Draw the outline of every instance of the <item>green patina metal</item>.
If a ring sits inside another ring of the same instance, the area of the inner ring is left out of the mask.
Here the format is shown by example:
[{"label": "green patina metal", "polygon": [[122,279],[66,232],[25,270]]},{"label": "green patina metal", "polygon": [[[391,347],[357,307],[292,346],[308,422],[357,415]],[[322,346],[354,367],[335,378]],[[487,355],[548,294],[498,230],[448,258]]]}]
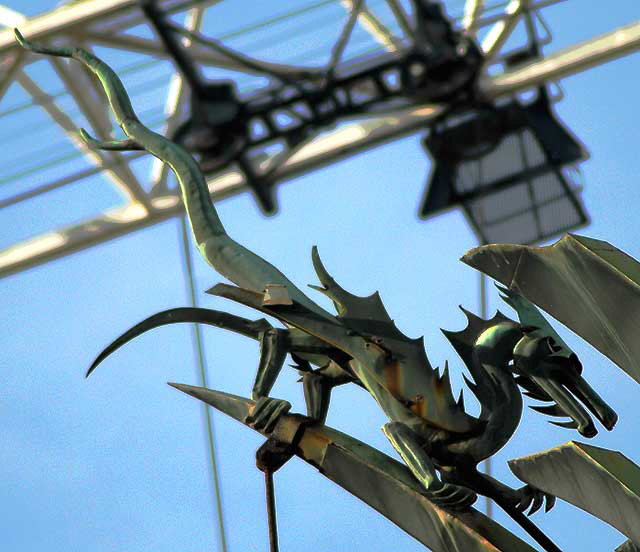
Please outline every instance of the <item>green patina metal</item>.
[{"label": "green patina metal", "polygon": [[[310,419],[299,415],[283,414],[271,432],[262,431],[263,435],[291,445],[303,425],[304,431],[295,448],[295,455],[319,470],[325,476],[379,512],[434,552],[534,552],[533,548],[481,513],[472,508],[461,511],[440,508],[424,496],[422,488],[407,468],[395,460],[360,441],[327,426],[309,423]],[[255,408],[255,401],[217,391],[180,384],[169,384],[243,423]]]},{"label": "green patina metal", "polygon": [[539,306],[583,338],[614,362],[631,377],[640,383],[640,342],[637,338],[640,331],[640,265],[636,260],[605,241],[569,234],[552,246],[536,247],[517,245],[487,245],[473,249],[462,257],[462,261],[492,277],[513,291]]},{"label": "green patina metal", "polygon": [[[518,313],[518,323],[499,313],[485,321],[465,311],[469,323],[462,332],[444,332],[474,378],[466,381],[482,407],[478,418],[465,412],[463,396],[454,400],[447,367],[441,372],[431,367],[421,339],[409,339],[395,327],[378,294],[358,298],[338,285],[323,265],[315,247],[311,257],[321,286],[311,286],[331,298],[338,312],[334,316],[312,301],[274,266],[231,239],[211,202],[206,182],[193,158],[182,148],[145,127],[138,119],[119,78],[105,63],[83,49],[45,47],[27,41],[16,31],[18,42],[34,52],[77,59],[94,72],[101,81],[118,124],[129,139],[101,143],[81,130],[81,136],[91,147],[114,150],[144,149],[166,163],[176,174],[196,244],[205,260],[218,272],[236,285],[219,284],[207,292],[244,304],[281,321],[285,328],[275,328],[263,319],[252,321],[223,312],[193,308],[174,309],[156,314],[133,327],[105,349],[89,369],[87,375],[114,350],[149,329],[178,322],[198,322],[230,330],[260,341],[261,354],[252,394],[255,403],[239,398],[222,400],[223,393],[177,386],[272,437],[300,448],[304,438],[309,446],[303,457],[318,466],[327,477],[340,478],[343,485],[405,528],[418,520],[414,507],[425,512],[427,525],[439,535],[433,550],[483,550],[456,543],[475,542],[475,535],[505,534],[469,508],[479,493],[492,498],[548,551],[559,550],[522,512],[535,513],[545,502],[548,511],[555,499],[536,484],[514,490],[478,471],[476,465],[504,446],[518,426],[522,410],[521,388],[532,397],[551,403],[537,410],[552,416],[568,417],[570,421],[558,423],[589,437],[597,432],[588,410],[609,430],[615,425],[616,415],[582,378],[580,362],[527,297],[564,321],[569,304],[563,301],[561,309],[550,308],[535,265],[528,280],[519,249],[515,246],[494,246],[471,253],[462,259],[509,286],[503,297]],[[382,454],[323,426],[333,387],[350,382],[367,389],[390,419],[382,429],[405,462],[414,480]],[[302,377],[308,415],[315,425],[292,431],[288,402],[267,397],[288,355],[293,358]],[[581,265],[583,271],[596,265],[608,274],[618,269],[632,275],[635,265],[623,265],[620,256],[581,238],[580,246],[598,257],[595,261],[580,248],[556,264],[554,277],[567,284],[577,276],[571,267]],[[606,314],[596,319],[611,330],[605,347],[593,338],[594,332],[583,328],[582,335],[616,359],[615,347],[621,347],[624,359],[634,353],[618,335],[615,323]],[[394,488],[382,497],[367,496],[365,489],[374,477]],[[343,460],[327,468],[328,442],[336,443]],[[595,293],[601,273],[582,285],[580,297]],[[264,457],[280,454],[279,462],[286,462],[288,451],[266,447]],[[487,549],[519,550],[509,538]],[[349,487],[345,469],[358,481]],[[527,259],[548,248],[528,250]],[[287,426],[294,436],[284,437]]]},{"label": "green patina metal", "polygon": [[570,442],[544,452],[510,461],[510,468],[518,478],[555,495],[605,521],[629,538],[630,542],[624,544],[630,552],[640,545],[640,468],[619,452],[577,442]]}]

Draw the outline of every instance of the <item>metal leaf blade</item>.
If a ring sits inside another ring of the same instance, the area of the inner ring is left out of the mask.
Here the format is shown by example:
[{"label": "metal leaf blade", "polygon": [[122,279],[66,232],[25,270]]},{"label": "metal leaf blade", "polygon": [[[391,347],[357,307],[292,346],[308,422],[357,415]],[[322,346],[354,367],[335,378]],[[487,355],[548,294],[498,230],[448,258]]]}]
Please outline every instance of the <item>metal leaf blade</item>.
[{"label": "metal leaf blade", "polygon": [[474,248],[462,257],[462,261],[488,275],[543,309],[591,344],[615,363],[640,384],[640,342],[637,338],[640,332],[640,263],[607,242],[575,235],[567,235],[552,246],[540,247],[516,245],[488,245]]},{"label": "metal leaf blade", "polygon": [[635,544],[640,545],[640,468],[619,452],[605,449],[577,442],[570,442],[538,454],[509,461],[510,468],[519,479],[543,491],[554,495],[588,512],[609,524],[631,539]]},{"label": "metal leaf blade", "polygon": [[[296,414],[284,414],[269,436],[289,444],[295,437],[298,442],[296,455],[315,467],[325,476],[375,509],[434,552],[534,552],[533,548],[498,524],[472,508],[463,512],[448,511],[437,506],[424,497],[422,489],[407,467],[375,449],[347,435],[326,426],[315,424],[307,425],[310,419]],[[207,403],[243,423],[255,403],[251,400],[217,391],[180,384],[169,384],[174,387]],[[304,432],[299,439],[301,426]]]}]

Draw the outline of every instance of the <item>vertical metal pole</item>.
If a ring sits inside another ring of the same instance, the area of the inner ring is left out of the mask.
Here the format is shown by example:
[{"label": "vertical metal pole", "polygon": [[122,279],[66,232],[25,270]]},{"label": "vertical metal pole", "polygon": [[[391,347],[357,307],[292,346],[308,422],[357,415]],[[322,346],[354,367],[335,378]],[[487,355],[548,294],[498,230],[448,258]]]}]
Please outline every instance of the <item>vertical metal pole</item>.
[{"label": "vertical metal pole", "polygon": [[[221,552],[227,552],[227,549],[220,489],[215,448],[214,444],[213,425],[209,408],[204,402],[202,405],[205,422],[213,491],[220,545]],[[193,268],[185,214],[179,217],[183,259],[186,279],[187,280],[190,302],[193,307],[197,306]],[[208,388],[205,367],[204,353],[199,324],[192,324],[192,332],[194,343],[194,351],[196,355],[200,385]]]},{"label": "vertical metal pole", "polygon": [[[481,318],[486,319],[488,315],[487,314],[487,277],[484,273],[480,273],[479,285],[480,307],[480,314]],[[493,513],[493,504],[491,498],[485,497],[485,512],[487,516],[491,518]],[[491,456],[484,461],[484,470],[487,475],[491,475]]]},{"label": "vertical metal pole", "polygon": [[[487,277],[484,273],[480,272],[479,279],[479,292],[480,314],[481,318],[487,319],[488,315],[487,310]],[[491,518],[493,514],[493,504],[491,498],[485,497],[485,512],[487,516]],[[485,218],[483,199],[479,204],[478,215],[479,224],[481,228]],[[487,475],[491,476],[491,456],[484,461],[484,471]],[[482,184],[483,176],[483,166],[482,159],[478,160],[478,181]],[[482,232],[477,234],[481,245],[487,244]]]},{"label": "vertical metal pole", "polygon": [[276,517],[275,496],[273,480],[273,472],[268,469],[264,471],[267,509],[270,548],[270,552],[278,552],[279,548],[278,546],[277,523]]}]

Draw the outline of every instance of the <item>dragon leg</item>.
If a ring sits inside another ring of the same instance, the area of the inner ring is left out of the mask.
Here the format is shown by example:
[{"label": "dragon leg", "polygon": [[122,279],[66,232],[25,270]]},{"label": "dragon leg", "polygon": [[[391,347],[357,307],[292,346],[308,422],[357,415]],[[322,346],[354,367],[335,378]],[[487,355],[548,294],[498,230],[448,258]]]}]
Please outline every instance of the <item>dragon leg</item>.
[{"label": "dragon leg", "polygon": [[275,382],[282,368],[286,356],[290,351],[289,330],[272,328],[260,333],[260,360],[252,392],[252,399],[257,401],[253,411],[244,421],[256,430],[270,432],[277,422],[281,414],[288,412],[291,407],[289,402],[267,396]]},{"label": "dragon leg", "polygon": [[487,474],[479,472],[475,467],[472,471],[454,468],[449,475],[449,480],[473,488],[477,492],[492,499],[502,507],[508,507],[523,513],[529,510],[527,515],[531,516],[545,504],[545,512],[548,512],[554,505],[557,498],[527,484],[519,489],[514,489]]},{"label": "dragon leg", "polygon": [[275,328],[271,328],[259,334],[260,344],[260,358],[259,365],[252,392],[252,399],[257,400],[268,395],[276,380],[284,363],[286,356],[290,351],[289,331]]},{"label": "dragon leg", "polygon": [[332,388],[331,382],[324,376],[315,372],[308,372],[303,375],[302,379],[306,406],[308,416],[323,423],[327,416],[330,399],[330,395]]},{"label": "dragon leg", "polygon": [[401,422],[394,421],[387,424],[383,427],[383,431],[393,446],[400,455],[413,474],[423,486],[425,490],[425,496],[437,505],[460,510],[468,508],[477,498],[476,494],[469,488],[441,481],[438,477],[434,463],[421,445],[417,434],[411,430],[408,426]]},{"label": "dragon leg", "polygon": [[[309,345],[308,335],[301,338],[294,330],[286,330],[273,328],[261,333],[261,357],[251,398],[258,401],[249,421],[257,429],[270,425],[279,415],[289,409],[283,410],[288,403],[267,397],[282,367],[286,354],[291,353],[297,364],[293,366],[298,368],[301,373],[307,411],[307,415],[314,420],[324,424],[329,406],[331,390],[336,386],[354,380],[336,362],[329,360],[316,350],[316,355],[306,356],[305,352],[316,348]],[[315,362],[325,359],[321,368],[313,371],[307,358]]]},{"label": "dragon leg", "polygon": [[321,423],[325,422],[330,402],[331,393],[334,387],[348,383],[362,385],[349,374],[336,361],[330,361],[317,370],[311,370],[304,373],[302,379],[307,410],[307,415],[311,418]]}]

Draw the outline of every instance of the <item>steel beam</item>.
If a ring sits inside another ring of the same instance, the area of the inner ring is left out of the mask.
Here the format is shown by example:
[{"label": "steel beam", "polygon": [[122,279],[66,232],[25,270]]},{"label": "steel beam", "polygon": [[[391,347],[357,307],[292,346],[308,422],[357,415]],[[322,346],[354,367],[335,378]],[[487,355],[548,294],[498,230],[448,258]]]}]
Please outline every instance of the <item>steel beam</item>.
[{"label": "steel beam", "polygon": [[[138,0],[85,0],[64,6],[45,14],[32,18],[21,24],[20,29],[23,35],[34,41],[45,41],[57,35],[63,36],[72,30],[85,30],[97,25],[101,26],[107,20],[111,25],[116,24],[121,19],[125,27],[130,27],[145,20],[141,12]],[[158,0],[159,7],[164,11],[172,12],[187,9],[195,4],[208,5],[212,0]],[[0,57],[11,51],[20,49],[15,40],[12,28],[0,31]]]},{"label": "steel beam", "polygon": [[403,32],[406,39],[411,40],[414,34],[414,31],[410,20],[404,8],[400,3],[399,0],[387,0],[387,3]]},{"label": "steel beam", "polygon": [[475,27],[483,8],[484,0],[466,0],[464,8],[464,13],[463,18],[461,23],[462,27],[465,31],[469,31]]},{"label": "steel beam", "polygon": [[494,24],[485,38],[482,42],[481,46],[488,63],[498,53],[515,28],[524,7],[528,4],[528,0],[511,0],[505,10],[505,17]]},{"label": "steel beam", "polygon": [[640,49],[640,21],[548,56],[540,60],[522,67],[491,78],[484,78],[480,83],[481,88],[490,97],[495,97],[511,93],[518,92],[545,82],[557,80],[573,74],[581,72],[596,66],[630,54]]},{"label": "steel beam", "polygon": [[[41,16],[30,19],[21,25],[21,32],[32,40],[41,40],[49,38],[52,34],[62,34],[73,27],[86,26],[105,18],[110,18],[132,10],[138,10],[137,0],[88,0],[58,9]],[[18,51],[20,49],[14,38],[13,29],[10,28],[0,31],[0,55],[4,55],[12,50]]]},{"label": "steel beam", "polygon": [[[388,51],[395,52],[402,48],[402,42],[391,33],[391,31],[364,5],[360,7],[358,19],[359,24],[381,45]],[[341,0],[342,6],[349,11],[353,9],[355,4],[353,0]]]},{"label": "steel beam", "polygon": [[[166,219],[181,211],[181,203],[177,194],[151,198],[152,210],[146,214],[134,206],[119,208],[91,221],[29,240],[0,252],[0,278]],[[640,49],[640,21],[547,57],[501,75],[485,78],[480,83],[481,90],[488,98],[507,95],[535,86],[542,82],[558,79],[590,68]],[[423,129],[441,110],[436,106],[425,106],[411,110],[369,119],[322,136],[304,147],[278,169],[276,176],[279,180],[285,180],[389,140]],[[209,182],[213,198],[219,199],[239,193],[244,187],[241,174],[229,172]]]},{"label": "steel beam", "polygon": [[24,64],[25,59],[28,57],[26,52],[23,50],[21,51],[16,51],[12,57],[8,57],[2,60],[2,65],[5,67],[3,72],[0,75],[0,102],[4,95],[14,80],[16,74],[20,71]]}]

